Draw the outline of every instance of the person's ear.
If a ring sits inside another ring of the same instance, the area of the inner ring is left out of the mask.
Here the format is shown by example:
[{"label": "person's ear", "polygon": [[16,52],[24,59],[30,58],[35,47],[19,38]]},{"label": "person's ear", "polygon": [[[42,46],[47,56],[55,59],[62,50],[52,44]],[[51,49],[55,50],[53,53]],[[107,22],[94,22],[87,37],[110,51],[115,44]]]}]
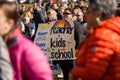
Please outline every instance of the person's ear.
[{"label": "person's ear", "polygon": [[98,12],[97,13],[97,19],[98,17],[101,21],[103,13],[100,11]]},{"label": "person's ear", "polygon": [[13,19],[9,19],[11,20],[8,20],[8,23],[11,29],[14,25],[15,23],[15,21]]},{"label": "person's ear", "polygon": [[96,20],[98,24],[100,24],[102,20],[102,12],[99,11],[96,15]]}]

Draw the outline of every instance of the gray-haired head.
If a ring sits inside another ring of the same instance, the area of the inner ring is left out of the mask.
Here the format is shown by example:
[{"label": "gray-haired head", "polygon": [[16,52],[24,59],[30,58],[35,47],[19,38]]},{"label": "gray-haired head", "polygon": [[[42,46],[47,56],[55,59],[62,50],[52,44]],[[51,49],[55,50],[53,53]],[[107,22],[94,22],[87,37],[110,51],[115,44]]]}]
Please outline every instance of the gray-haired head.
[{"label": "gray-haired head", "polygon": [[91,6],[92,11],[95,15],[96,14],[101,11],[102,13],[102,20],[110,19],[108,18],[114,17],[115,12],[117,5],[117,1],[115,0],[89,0],[89,2]]}]

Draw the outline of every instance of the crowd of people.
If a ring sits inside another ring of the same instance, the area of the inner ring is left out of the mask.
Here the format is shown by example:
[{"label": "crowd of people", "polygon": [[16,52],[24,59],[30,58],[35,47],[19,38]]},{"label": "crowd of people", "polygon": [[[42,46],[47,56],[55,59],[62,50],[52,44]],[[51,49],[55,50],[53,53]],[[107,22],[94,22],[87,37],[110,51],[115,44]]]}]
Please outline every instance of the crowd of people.
[{"label": "crowd of people", "polygon": [[0,52],[0,79],[5,80],[53,80],[53,75],[50,66],[46,57],[43,52],[34,42],[35,37],[38,27],[39,24],[52,22],[58,20],[68,20],[74,28],[75,29],[74,34],[75,45],[76,53],[76,65],[74,65],[74,60],[66,60],[54,61],[53,64],[58,64],[61,68],[63,72],[63,76],[64,80],[70,80],[70,78],[73,80],[120,80],[120,25],[120,13],[119,4],[117,7],[117,3],[116,0],[89,0],[89,3],[85,3],[84,0],[79,0],[75,2],[66,2],[62,3],[58,2],[53,2],[52,0],[48,0],[48,2],[44,2],[34,3],[30,5],[24,4],[17,5],[15,2],[10,2],[6,0],[0,0],[0,44],[1,42],[0,47],[1,47]]},{"label": "crowd of people", "polygon": [[[27,37],[32,40],[34,40],[36,31],[37,31],[38,25],[38,24],[42,23],[46,23],[58,20],[67,19],[71,21],[73,25],[74,23],[76,27],[77,26],[80,26],[81,24],[85,26],[86,24],[85,17],[85,13],[88,5],[82,0],[78,2],[72,3],[62,3],[52,2],[52,0],[49,0],[47,4],[47,2],[43,2],[35,3],[31,6],[29,8],[27,5],[23,4],[21,4],[21,9],[19,11],[20,16],[21,20],[24,25],[25,26],[22,26],[23,33],[25,33],[26,37]],[[78,39],[77,43],[80,43]],[[78,28],[77,29],[78,31]]]},{"label": "crowd of people", "polygon": [[[87,35],[87,30],[86,23],[87,25],[85,18],[85,13],[88,5],[82,0],[78,2],[74,3],[62,3],[52,2],[52,0],[49,0],[48,3],[44,2],[35,3],[31,6],[33,7],[28,7],[27,5],[23,4],[21,5],[22,7],[19,11],[21,19],[23,19],[20,21],[22,21],[24,25],[23,27],[24,31],[23,29],[23,34],[29,39],[33,41],[34,41],[35,36],[38,26],[38,24],[42,23],[46,23],[53,22],[53,21],[66,19],[72,24],[72,26],[76,27],[75,30],[75,35],[76,47],[75,45],[76,49],[78,45],[84,40]],[[63,61],[62,60],[58,61],[53,61],[54,65],[58,64],[61,68],[63,72],[64,78],[64,80],[69,80],[69,74],[74,66],[74,60],[67,60]]]}]

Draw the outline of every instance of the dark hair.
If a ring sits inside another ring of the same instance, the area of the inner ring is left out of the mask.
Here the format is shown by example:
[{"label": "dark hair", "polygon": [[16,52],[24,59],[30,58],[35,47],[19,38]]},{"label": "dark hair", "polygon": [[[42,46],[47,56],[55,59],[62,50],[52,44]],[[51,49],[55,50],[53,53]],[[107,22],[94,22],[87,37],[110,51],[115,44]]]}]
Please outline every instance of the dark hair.
[{"label": "dark hair", "polygon": [[73,8],[75,9],[80,9],[80,6],[78,5]]},{"label": "dark hair", "polygon": [[42,1],[41,6],[44,6],[45,2],[43,2]]},{"label": "dark hair", "polygon": [[63,11],[66,11],[67,10],[71,12],[74,17],[74,13],[73,9],[69,8],[67,8]]},{"label": "dark hair", "polygon": [[120,8],[120,3],[119,1],[117,7]]},{"label": "dark hair", "polygon": [[120,8],[118,8],[115,13],[115,16],[120,16]]},{"label": "dark hair", "polygon": [[88,8],[85,6],[81,6],[80,9],[82,10],[86,10]]},{"label": "dark hair", "polygon": [[97,14],[100,10],[102,13],[102,19],[104,20],[114,17],[115,9],[116,11],[117,4],[116,0],[89,0],[90,6],[91,4],[91,9],[93,12],[93,13]]},{"label": "dark hair", "polygon": [[69,1],[68,6],[70,5],[72,9],[73,7],[73,6]]},{"label": "dark hair", "polygon": [[29,12],[31,8],[33,9],[33,7],[29,7],[26,8],[26,13],[28,10]]}]

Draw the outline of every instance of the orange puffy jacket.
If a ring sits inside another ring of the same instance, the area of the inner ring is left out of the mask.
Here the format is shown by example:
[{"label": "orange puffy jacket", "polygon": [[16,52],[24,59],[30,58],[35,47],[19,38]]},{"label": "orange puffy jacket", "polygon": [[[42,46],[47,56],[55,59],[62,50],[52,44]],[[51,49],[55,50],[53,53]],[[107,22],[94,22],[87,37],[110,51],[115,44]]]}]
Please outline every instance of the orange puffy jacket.
[{"label": "orange puffy jacket", "polygon": [[84,80],[120,80],[120,17],[117,17],[113,18],[103,22],[100,26],[92,30],[86,39],[80,47],[78,47],[78,50],[76,54],[77,59],[76,60],[77,65],[72,71],[72,78],[75,80],[81,79]]}]

